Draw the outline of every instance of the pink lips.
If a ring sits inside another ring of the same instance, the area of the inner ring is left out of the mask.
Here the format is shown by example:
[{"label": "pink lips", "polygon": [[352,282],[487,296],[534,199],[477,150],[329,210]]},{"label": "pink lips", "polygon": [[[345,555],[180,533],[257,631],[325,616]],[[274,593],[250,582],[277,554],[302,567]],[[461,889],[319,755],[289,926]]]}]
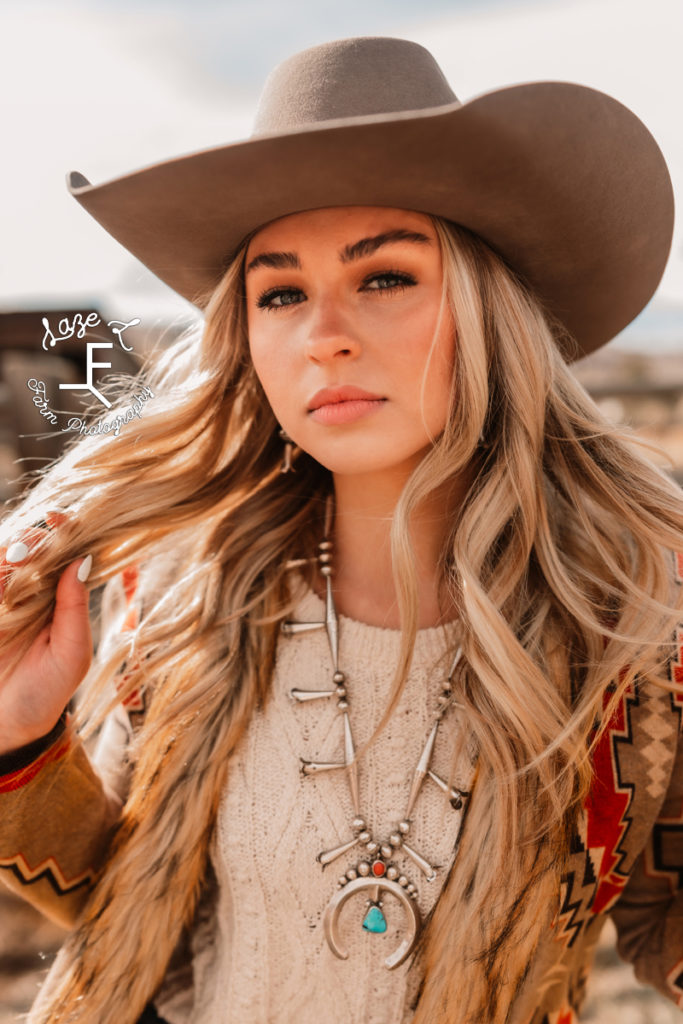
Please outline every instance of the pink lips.
[{"label": "pink lips", "polygon": [[317,422],[327,424],[337,424],[348,423],[367,415],[380,407],[386,399],[351,385],[343,385],[337,387],[325,388],[317,392],[310,401],[308,406],[311,417]]}]

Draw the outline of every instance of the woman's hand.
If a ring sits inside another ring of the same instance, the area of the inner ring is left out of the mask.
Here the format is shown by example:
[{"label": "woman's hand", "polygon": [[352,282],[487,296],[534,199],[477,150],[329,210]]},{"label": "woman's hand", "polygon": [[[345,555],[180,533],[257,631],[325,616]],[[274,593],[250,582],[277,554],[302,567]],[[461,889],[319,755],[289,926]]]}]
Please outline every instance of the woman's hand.
[{"label": "woman's hand", "polygon": [[[88,609],[88,591],[85,584],[93,559],[89,556],[74,561],[61,574],[56,591],[56,604],[52,620],[39,634],[10,675],[0,681],[0,754],[4,754],[42,737],[54,728],[69,701],[88,671],[92,657],[92,640]],[[32,548],[46,537],[43,530],[52,528],[44,523],[26,532],[7,548],[0,548],[0,568],[3,591],[5,581],[12,573],[20,571],[22,564],[30,559]]]}]

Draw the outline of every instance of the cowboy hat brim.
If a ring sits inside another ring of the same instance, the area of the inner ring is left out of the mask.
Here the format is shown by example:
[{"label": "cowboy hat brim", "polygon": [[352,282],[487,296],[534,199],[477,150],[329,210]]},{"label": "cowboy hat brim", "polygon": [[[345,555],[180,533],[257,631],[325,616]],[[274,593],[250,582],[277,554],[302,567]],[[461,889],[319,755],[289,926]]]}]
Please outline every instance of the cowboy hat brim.
[{"label": "cowboy hat brim", "polygon": [[470,229],[496,250],[531,287],[546,309],[562,323],[577,343],[567,358],[580,358],[611,339],[641,311],[656,289],[668,258],[673,228],[673,191],[663,155],[643,123],[618,101],[593,89],[568,83],[546,82],[515,86],[485,94],[468,102],[415,111],[354,117],[262,136],[172,159],[93,187],[78,171],[68,175],[68,188],[81,205],[115,238],[172,289],[202,308],[241,242],[258,227],[289,214],[317,208],[354,205],[396,207],[438,215]]}]

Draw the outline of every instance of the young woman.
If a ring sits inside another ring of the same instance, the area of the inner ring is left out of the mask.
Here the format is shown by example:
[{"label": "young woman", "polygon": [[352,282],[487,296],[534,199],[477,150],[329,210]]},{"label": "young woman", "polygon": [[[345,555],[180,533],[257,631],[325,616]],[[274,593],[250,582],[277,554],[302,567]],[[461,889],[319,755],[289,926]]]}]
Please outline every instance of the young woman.
[{"label": "young woman", "polygon": [[[98,187],[72,174],[77,199],[154,271],[206,310],[203,334],[178,341],[144,376],[156,398],[132,430],[80,440],[44,477],[6,523],[0,705],[0,866],[8,884],[72,930],[29,1018],[32,1023],[168,1021],[172,1024],[332,1021],[567,1024],[577,1020],[592,952],[608,913],[638,974],[683,1006],[682,771],[677,746],[683,703],[681,642],[683,507],[679,490],[604,418],[572,376],[567,363],[606,342],[648,302],[665,263],[671,236],[671,189],[663,159],[645,127],[614,100],[579,86],[548,83],[506,89],[459,106],[428,52],[404,40],[364,39],[328,44],[295,56],[268,79],[253,140],[165,163]],[[90,686],[82,715],[107,719],[93,764],[64,709],[86,673]],[[103,641],[91,669],[86,577],[90,585],[105,584]]]}]

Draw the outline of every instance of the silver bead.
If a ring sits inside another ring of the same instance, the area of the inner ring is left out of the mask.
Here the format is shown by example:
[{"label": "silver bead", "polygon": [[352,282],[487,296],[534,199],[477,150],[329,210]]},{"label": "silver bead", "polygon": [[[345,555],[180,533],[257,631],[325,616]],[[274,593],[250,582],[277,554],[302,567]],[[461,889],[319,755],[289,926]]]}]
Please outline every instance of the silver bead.
[{"label": "silver bead", "polygon": [[398,879],[399,872],[396,866],[392,865],[388,867],[386,874],[388,879],[392,881]]},{"label": "silver bead", "polygon": [[338,883],[340,887],[342,887],[347,884],[347,879],[345,875],[343,875],[338,879]]},{"label": "silver bead", "polygon": [[365,828],[366,824],[365,820],[361,817],[356,817],[352,822],[352,828],[355,830],[361,830]]},{"label": "silver bead", "polygon": [[367,862],[363,861],[358,864],[358,874],[363,877],[369,876],[371,869],[371,865]]},{"label": "silver bead", "polygon": [[346,875],[347,879],[351,881],[356,879],[358,877],[358,873],[355,868],[351,868],[347,870]]},{"label": "silver bead", "polygon": [[393,855],[393,851],[392,847],[388,844],[382,844],[380,848],[381,854],[383,859],[389,859]]},{"label": "silver bead", "polygon": [[379,847],[379,845],[376,841],[372,840],[364,844],[366,845],[366,849],[369,854],[375,854]]},{"label": "silver bead", "polygon": [[340,698],[346,697],[347,692],[345,687],[341,685],[336,686],[336,695]]},{"label": "silver bead", "polygon": [[320,571],[323,576],[332,576],[332,567],[328,565],[320,565]]},{"label": "silver bead", "polygon": [[411,898],[416,901],[418,897],[418,895],[417,891],[410,893],[410,898]]},{"label": "silver bead", "polygon": [[399,831],[404,835],[408,833],[410,829],[410,822],[406,820],[402,820],[398,826]]},{"label": "silver bead", "polygon": [[343,698],[339,700],[338,699],[337,706],[340,710],[344,710],[348,709],[348,702],[344,699]]},{"label": "silver bead", "polygon": [[394,847],[400,847],[403,841],[403,837],[398,833],[392,833],[389,838],[390,843]]},{"label": "silver bead", "polygon": [[402,875],[397,879],[399,886],[406,887],[408,884],[408,880],[406,876]]},{"label": "silver bead", "polygon": [[372,838],[370,832],[364,830],[359,834],[358,838],[361,843],[368,843]]},{"label": "silver bead", "polygon": [[411,893],[416,892],[417,888],[415,884],[411,882],[411,883],[408,884],[406,888],[407,892]]},{"label": "silver bead", "polygon": [[322,564],[329,564],[332,559],[332,555],[328,553],[321,553],[318,557],[319,562]]},{"label": "silver bead", "polygon": [[340,684],[344,682],[346,678],[344,672],[338,670],[333,673],[333,682],[336,684]]},{"label": "silver bead", "polygon": [[319,542],[318,546],[321,551],[328,551],[332,549],[333,545],[332,541],[326,540]]},{"label": "silver bead", "polygon": [[438,698],[438,703],[441,705],[445,705],[449,702],[450,698],[450,695],[445,694],[441,694]]}]

